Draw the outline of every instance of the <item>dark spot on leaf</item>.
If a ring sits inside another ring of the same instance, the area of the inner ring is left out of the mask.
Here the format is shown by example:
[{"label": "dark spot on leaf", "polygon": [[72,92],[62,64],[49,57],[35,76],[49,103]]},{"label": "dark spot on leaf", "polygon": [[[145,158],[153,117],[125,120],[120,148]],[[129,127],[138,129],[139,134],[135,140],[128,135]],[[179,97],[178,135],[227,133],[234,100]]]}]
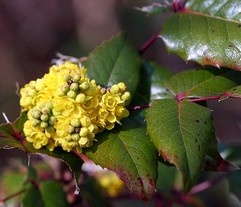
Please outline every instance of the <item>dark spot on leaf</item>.
[{"label": "dark spot on leaf", "polygon": [[200,136],[199,132],[197,135],[198,136]]},{"label": "dark spot on leaf", "polygon": [[233,47],[233,45],[231,44],[229,44],[228,47]]},{"label": "dark spot on leaf", "polygon": [[141,158],[138,157],[135,159],[139,160]]},{"label": "dark spot on leaf", "polygon": [[195,143],[199,142],[197,141],[199,140],[195,139]]},{"label": "dark spot on leaf", "polygon": [[199,123],[201,121],[197,119],[196,121],[195,119],[196,123]]},{"label": "dark spot on leaf", "polygon": [[200,145],[198,145],[198,151],[202,150],[201,149]]},{"label": "dark spot on leaf", "polygon": [[205,122],[204,120],[204,124],[207,124],[206,120]]},{"label": "dark spot on leaf", "polygon": [[212,29],[211,32],[214,33],[216,31]]},{"label": "dark spot on leaf", "polygon": [[237,89],[238,88],[233,88],[232,91],[236,91]]},{"label": "dark spot on leaf", "polygon": [[239,29],[241,26],[241,24],[238,24]]}]

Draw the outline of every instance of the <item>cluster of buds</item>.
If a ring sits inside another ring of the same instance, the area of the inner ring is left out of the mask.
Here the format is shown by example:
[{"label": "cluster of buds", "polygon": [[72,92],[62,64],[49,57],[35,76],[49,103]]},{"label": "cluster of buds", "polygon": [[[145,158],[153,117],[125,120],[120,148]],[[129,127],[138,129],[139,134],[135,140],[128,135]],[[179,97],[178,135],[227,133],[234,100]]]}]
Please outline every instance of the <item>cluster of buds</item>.
[{"label": "cluster of buds", "polygon": [[20,103],[23,112],[28,111],[28,119],[24,125],[24,131],[27,141],[31,142],[36,149],[46,146],[50,151],[59,146],[68,151],[75,149],[81,152],[83,147],[90,147],[95,140],[95,135],[105,129],[111,130],[115,125],[115,123],[119,123],[122,118],[127,117],[129,113],[125,106],[130,98],[130,93],[126,91],[126,85],[122,82],[115,84],[108,89],[103,88],[96,84],[95,80],[90,80],[86,75],[87,69],[69,62],[65,62],[59,66],[55,65],[50,68],[49,73],[45,75],[42,79],[38,79],[27,84],[20,91],[21,96]]}]

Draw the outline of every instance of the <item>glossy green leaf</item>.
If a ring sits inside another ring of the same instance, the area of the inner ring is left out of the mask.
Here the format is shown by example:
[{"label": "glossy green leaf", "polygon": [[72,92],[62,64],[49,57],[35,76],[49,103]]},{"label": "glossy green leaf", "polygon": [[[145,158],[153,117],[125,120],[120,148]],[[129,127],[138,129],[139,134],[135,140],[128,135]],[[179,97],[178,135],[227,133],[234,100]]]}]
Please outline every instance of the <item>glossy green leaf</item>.
[{"label": "glossy green leaf", "polygon": [[44,201],[45,207],[57,207],[55,206],[61,207],[65,207],[69,206],[67,201],[65,192],[63,190],[63,186],[58,182],[56,181],[51,180],[43,182],[42,182],[39,189],[41,193],[43,201]]},{"label": "glossy green leaf", "polygon": [[169,89],[173,93],[176,95],[180,95],[181,94],[186,97],[203,97],[219,95],[237,85],[238,84],[229,77],[233,74],[240,76],[238,71],[223,70],[211,68],[210,70],[203,69],[201,70],[194,70],[184,71],[175,75],[167,81],[166,80],[166,85]]},{"label": "glossy green leaf", "polygon": [[241,86],[239,86],[241,85],[237,86],[231,89],[226,92],[225,91],[224,98],[226,96],[230,97],[234,97],[241,98]]},{"label": "glossy green leaf", "polygon": [[146,200],[150,199],[155,191],[156,186],[157,172],[157,155],[154,146],[146,132],[144,128],[139,128],[126,131],[117,132],[113,131],[110,132],[106,131],[97,135],[98,141],[92,148],[86,149],[85,154],[92,160],[97,164],[103,167],[113,171],[118,175],[120,179],[124,181],[127,186],[129,187],[130,191],[136,194],[143,199]]},{"label": "glossy green leaf", "polygon": [[76,179],[78,180],[80,174],[83,161],[73,153],[64,151],[62,149],[56,148],[55,150],[51,151],[50,152],[47,148],[35,149],[32,144],[32,143],[27,142],[24,136],[22,131],[23,129],[23,124],[26,120],[26,113],[24,113],[13,123],[9,123],[0,125],[0,149],[3,148],[18,148],[26,152],[32,154],[30,153],[44,154],[52,157],[57,158],[62,160],[68,164]]},{"label": "glossy green leaf", "polygon": [[150,74],[151,79],[150,82],[150,96],[151,100],[160,99],[169,98],[173,97],[173,94],[169,91],[164,82],[172,77],[172,72],[164,67],[161,66],[153,62],[145,62],[144,67],[151,72],[149,72]]},{"label": "glossy green leaf", "polygon": [[234,20],[227,20],[229,19],[209,15],[202,13],[189,12],[187,13],[181,13],[171,16],[165,23],[161,32],[161,37],[166,45],[168,50],[169,51],[178,55],[188,61],[194,61],[202,65],[210,65],[218,67],[228,67],[235,70],[241,70],[241,54],[240,50],[241,46],[241,22]]},{"label": "glossy green leaf", "polygon": [[132,95],[136,90],[139,78],[139,73],[141,65],[141,60],[137,51],[133,46],[127,39],[123,34],[115,35],[111,40],[105,42],[98,47],[88,56],[88,60],[83,63],[88,69],[88,75],[91,79],[95,79],[97,83],[105,87],[110,86],[119,82],[123,82],[127,85],[127,89]]},{"label": "glossy green leaf", "polygon": [[147,125],[147,130],[154,144],[165,161],[174,164],[181,172],[183,176],[184,188],[186,192],[191,188],[196,181],[203,166],[206,154],[208,150],[208,145],[212,136],[213,130],[211,119],[211,111],[207,108],[190,102],[182,101],[177,102],[176,100],[170,99],[165,99],[163,100],[154,101],[151,107],[147,111],[147,115],[146,119]]},{"label": "glossy green leaf", "polygon": [[239,0],[204,0],[206,1],[200,0],[188,0],[186,4],[186,8],[187,7],[189,11],[194,11],[213,16],[220,17],[224,19],[228,19],[238,21],[240,22],[241,20],[241,11],[240,9],[241,5],[241,1]]}]

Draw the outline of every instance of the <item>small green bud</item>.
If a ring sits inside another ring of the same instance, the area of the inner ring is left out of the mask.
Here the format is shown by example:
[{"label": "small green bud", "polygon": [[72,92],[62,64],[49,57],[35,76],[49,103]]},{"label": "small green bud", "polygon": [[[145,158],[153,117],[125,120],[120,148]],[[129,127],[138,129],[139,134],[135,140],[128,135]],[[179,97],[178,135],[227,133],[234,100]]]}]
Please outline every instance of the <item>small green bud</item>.
[{"label": "small green bud", "polygon": [[73,127],[79,127],[80,125],[80,120],[78,119],[72,119],[71,122],[70,122]]},{"label": "small green bud", "polygon": [[75,91],[77,91],[79,87],[79,84],[77,83],[72,83],[70,86],[70,90]]},{"label": "small green bud", "polygon": [[57,111],[54,107],[52,111],[52,112],[55,117],[58,116],[60,116],[62,112],[61,111]]},{"label": "small green bud", "polygon": [[119,86],[116,84],[115,84],[110,88],[110,92],[113,94],[115,94],[119,92],[120,90]]},{"label": "small green bud", "polygon": [[43,114],[49,114],[50,113],[50,109],[49,108],[45,106],[46,107],[43,107],[41,111],[42,111]]},{"label": "small green bud", "polygon": [[39,119],[41,115],[41,113],[38,109],[34,109],[31,114],[32,117],[36,119]]},{"label": "small green bud", "polygon": [[61,90],[65,95],[70,89],[68,84],[67,84],[65,84],[61,86]]},{"label": "small green bud", "polygon": [[77,95],[76,99],[75,99],[77,103],[84,103],[86,98],[86,97],[84,93],[81,93]]},{"label": "small green bud", "polygon": [[40,118],[41,120],[45,122],[48,121],[49,117],[47,114],[42,114]]},{"label": "small green bud", "polygon": [[125,101],[129,100],[131,95],[130,94],[129,92],[125,92],[121,97],[121,99]]},{"label": "small green bud", "polygon": [[64,76],[63,74],[63,80],[67,82],[70,80],[71,80],[71,76],[69,74],[65,74]]},{"label": "small green bud", "polygon": [[89,87],[89,83],[88,82],[84,82],[79,85],[79,89],[84,91],[88,89]]},{"label": "small green bud", "polygon": [[126,86],[125,83],[121,82],[117,84],[119,87],[121,91],[125,91],[126,90]]},{"label": "small green bud", "polygon": [[36,81],[30,81],[29,86],[33,89],[35,89]]},{"label": "small green bud", "polygon": [[84,127],[83,126],[80,130],[79,135],[82,137],[86,137],[87,136],[89,132],[88,128]]},{"label": "small green bud", "polygon": [[72,91],[69,91],[67,94],[68,97],[71,98],[76,98],[77,95],[76,92]]},{"label": "small green bud", "polygon": [[72,134],[74,131],[74,127],[72,125],[68,125],[67,130],[66,128],[67,133]]},{"label": "small green bud", "polygon": [[34,89],[29,88],[27,92],[29,96],[33,97],[37,95],[37,91]]},{"label": "small green bud", "polygon": [[40,127],[43,128],[47,128],[48,127],[48,123],[43,121],[40,123]]},{"label": "small green bud", "polygon": [[51,110],[53,107],[52,103],[53,102],[49,101],[45,103],[45,107],[46,107]]},{"label": "small green bud", "polygon": [[49,122],[48,122],[50,125],[54,125],[55,124],[57,120],[56,117],[52,116],[49,118]]},{"label": "small green bud", "polygon": [[72,79],[74,81],[72,82],[78,83],[80,81],[81,77],[79,74],[75,74]]},{"label": "small green bud", "polygon": [[76,134],[72,134],[71,137],[73,141],[78,141],[80,137],[79,134],[75,133]]},{"label": "small green bud", "polygon": [[33,127],[35,127],[39,125],[41,121],[37,119],[31,119],[31,123]]}]

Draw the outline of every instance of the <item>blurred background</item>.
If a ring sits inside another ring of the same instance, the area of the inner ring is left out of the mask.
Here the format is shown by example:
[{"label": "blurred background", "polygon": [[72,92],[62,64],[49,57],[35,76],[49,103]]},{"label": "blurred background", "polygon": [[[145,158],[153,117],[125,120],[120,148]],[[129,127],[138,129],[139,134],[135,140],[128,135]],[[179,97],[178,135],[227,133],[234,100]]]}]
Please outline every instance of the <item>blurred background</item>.
[{"label": "blurred background", "polygon": [[[160,30],[161,26],[167,15],[147,16],[134,8],[141,7],[154,2],[149,0],[50,0],[46,1],[40,0],[10,0],[0,0],[0,110],[0,123],[6,122],[1,114],[4,112],[10,121],[14,121],[20,113],[19,98],[16,93],[18,86],[22,87],[31,80],[41,77],[48,71],[52,59],[56,57],[56,51],[69,56],[81,57],[86,56],[98,45],[105,40],[109,39],[113,35],[122,31],[126,33],[137,49],[148,39],[155,33]],[[217,104],[217,100],[209,103],[213,110],[214,124],[217,131],[217,135],[223,142],[235,145],[241,143],[241,123],[240,114],[241,116],[240,100],[232,100],[230,99]],[[142,58],[154,61],[168,68],[175,73],[184,69],[196,67],[194,63],[186,63],[178,57],[167,53],[161,40],[159,38],[146,52]],[[19,152],[19,150],[0,150],[0,170],[7,162],[5,158],[10,157],[25,156],[24,152]]]}]

